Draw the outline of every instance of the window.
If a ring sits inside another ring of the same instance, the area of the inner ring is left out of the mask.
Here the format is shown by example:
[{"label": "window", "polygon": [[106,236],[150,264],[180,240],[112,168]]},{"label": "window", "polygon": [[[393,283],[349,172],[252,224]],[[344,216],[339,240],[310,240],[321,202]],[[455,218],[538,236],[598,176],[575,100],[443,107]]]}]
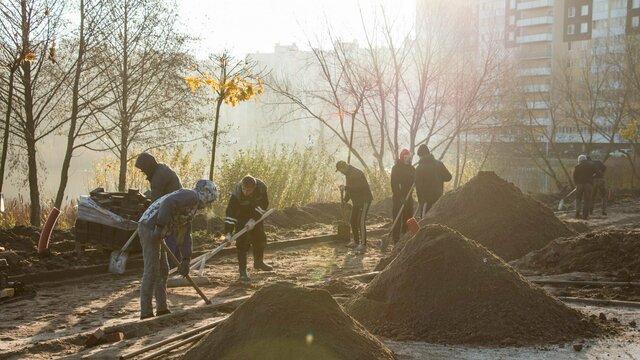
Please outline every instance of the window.
[{"label": "window", "polygon": [[582,5],[581,10],[581,16],[588,16],[589,14],[589,5]]},{"label": "window", "polygon": [[508,35],[508,39],[509,41],[513,41],[515,40],[515,36],[514,32],[509,32]]},{"label": "window", "polygon": [[568,10],[568,17],[570,18],[575,17],[576,13],[576,8],[574,7],[569,7]]},{"label": "window", "polygon": [[513,15],[512,14],[509,18],[509,21],[510,25],[515,25],[516,23],[516,17]]},{"label": "window", "polygon": [[575,33],[575,25],[573,24],[569,24],[567,27],[567,34],[570,35],[574,35]]},{"label": "window", "polygon": [[511,0],[510,3],[510,9],[515,9],[516,7],[516,2],[515,0]]},{"label": "window", "polygon": [[636,16],[632,17],[632,27],[636,28],[640,26],[640,16]]},{"label": "window", "polygon": [[640,9],[640,0],[633,0],[632,5],[632,9]]},{"label": "window", "polygon": [[583,34],[588,32],[588,23],[581,23],[580,26],[580,33]]}]

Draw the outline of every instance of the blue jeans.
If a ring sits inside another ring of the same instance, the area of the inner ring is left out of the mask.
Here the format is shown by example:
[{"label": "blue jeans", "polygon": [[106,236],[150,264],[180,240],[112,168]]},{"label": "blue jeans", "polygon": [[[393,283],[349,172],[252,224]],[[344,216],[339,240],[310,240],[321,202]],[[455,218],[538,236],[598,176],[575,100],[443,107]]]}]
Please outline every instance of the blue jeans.
[{"label": "blue jeans", "polygon": [[153,308],[152,299],[155,295],[156,307],[157,311],[167,310],[166,287],[169,269],[168,265],[166,252],[162,249],[159,241],[152,239],[153,229],[142,223],[138,225],[138,233],[142,249],[144,265],[140,294],[141,317],[145,317],[153,314]]}]

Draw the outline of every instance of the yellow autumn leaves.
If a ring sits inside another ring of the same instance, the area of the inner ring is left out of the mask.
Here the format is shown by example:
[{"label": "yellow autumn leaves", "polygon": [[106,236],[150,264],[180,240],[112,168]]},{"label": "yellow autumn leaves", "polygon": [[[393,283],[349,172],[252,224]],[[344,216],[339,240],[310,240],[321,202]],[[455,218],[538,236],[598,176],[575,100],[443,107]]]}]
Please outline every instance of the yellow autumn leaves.
[{"label": "yellow autumn leaves", "polygon": [[620,129],[620,134],[624,139],[629,141],[632,142],[639,142],[640,140],[640,120],[637,120],[630,123],[621,130]]},{"label": "yellow autumn leaves", "polygon": [[216,78],[205,72],[199,75],[187,76],[184,79],[193,94],[200,88],[208,88],[212,91],[223,97],[224,103],[235,107],[239,103],[250,99],[264,92],[264,87],[260,79],[251,77],[242,77],[238,75],[228,79],[221,80]]}]

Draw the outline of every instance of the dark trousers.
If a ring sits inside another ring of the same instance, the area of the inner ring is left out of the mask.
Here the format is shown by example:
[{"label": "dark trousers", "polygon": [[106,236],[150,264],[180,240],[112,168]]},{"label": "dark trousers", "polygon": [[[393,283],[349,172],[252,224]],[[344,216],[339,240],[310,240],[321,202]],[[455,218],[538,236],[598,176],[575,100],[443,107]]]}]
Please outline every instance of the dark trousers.
[{"label": "dark trousers", "polygon": [[607,206],[607,196],[608,196],[606,188],[606,184],[604,178],[598,178],[594,179],[594,183],[592,196],[592,200],[590,209],[590,213],[593,213],[594,208],[597,195],[600,194],[602,198],[602,212],[605,213]]},{"label": "dark trousers", "polygon": [[[400,237],[400,234],[404,234],[407,230],[406,221],[412,216],[413,212],[413,201],[410,199],[405,205],[405,197],[393,200],[393,220],[395,221],[402,207],[402,213],[399,218],[392,230],[392,237],[394,244],[397,243]],[[405,206],[403,207],[403,203]]]},{"label": "dark trousers", "polygon": [[[239,270],[246,271],[247,261],[247,254],[250,247],[253,249],[253,256],[254,266],[258,265],[263,263],[264,250],[266,245],[266,236],[262,222],[260,222],[250,231],[247,232],[236,241],[237,257],[238,258]],[[240,219],[236,228],[240,230],[246,225],[248,219]]]},{"label": "dark trousers", "polygon": [[593,184],[586,183],[584,184],[576,184],[576,217],[581,217],[587,219],[591,208],[591,204],[593,191]]},{"label": "dark trousers", "polygon": [[[359,243],[366,246],[367,235],[366,232],[366,218],[371,202],[360,204],[354,204],[352,208],[350,221],[351,223],[351,227],[355,243]],[[360,240],[360,236],[362,236],[362,243]]]}]

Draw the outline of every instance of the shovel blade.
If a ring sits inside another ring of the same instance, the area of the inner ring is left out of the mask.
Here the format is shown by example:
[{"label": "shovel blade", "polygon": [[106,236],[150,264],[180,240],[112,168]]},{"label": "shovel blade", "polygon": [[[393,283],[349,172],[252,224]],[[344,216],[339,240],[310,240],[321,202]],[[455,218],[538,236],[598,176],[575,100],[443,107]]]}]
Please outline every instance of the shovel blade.
[{"label": "shovel blade", "polygon": [[123,252],[118,250],[114,250],[111,254],[109,266],[109,272],[116,274],[123,274],[126,269],[126,262],[128,258],[128,252]]}]

